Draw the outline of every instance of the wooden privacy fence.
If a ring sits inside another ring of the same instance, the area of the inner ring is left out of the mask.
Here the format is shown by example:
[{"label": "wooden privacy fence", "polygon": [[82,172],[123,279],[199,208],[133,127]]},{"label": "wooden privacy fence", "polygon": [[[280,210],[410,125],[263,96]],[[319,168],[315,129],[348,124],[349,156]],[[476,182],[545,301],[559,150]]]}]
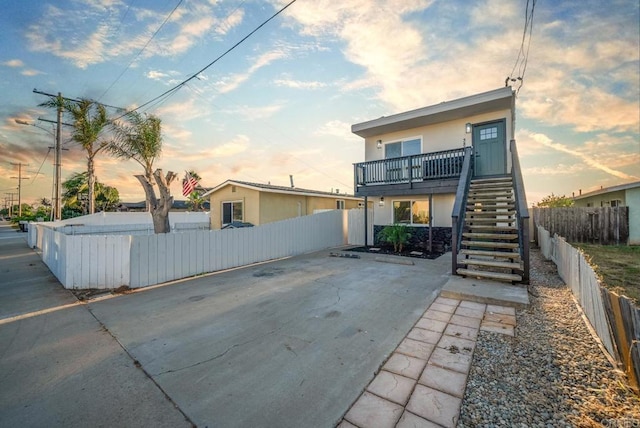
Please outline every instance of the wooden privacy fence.
[{"label": "wooden privacy fence", "polygon": [[569,242],[597,243],[605,245],[613,245],[626,244],[629,237],[629,207],[574,207],[540,208],[532,208],[534,224],[543,227],[551,233],[564,237]]},{"label": "wooden privacy fence", "polygon": [[347,241],[347,215],[345,210],[335,210],[249,228],[218,230],[193,230],[181,233],[138,235],[68,235],[50,228],[44,223],[30,225],[28,240],[30,246],[39,248],[43,260],[66,289],[98,288],[107,289],[121,286],[142,287],[196,275],[344,245]]},{"label": "wooden privacy fence", "polygon": [[545,258],[553,260],[557,266],[559,275],[569,287],[606,350],[618,363],[625,371],[631,384],[637,391],[640,387],[640,310],[626,296],[621,296],[601,286],[600,282],[592,267],[587,262],[582,252],[573,247],[562,238],[556,234],[552,237],[549,232],[541,226],[537,226],[538,231],[537,235],[540,248]]}]

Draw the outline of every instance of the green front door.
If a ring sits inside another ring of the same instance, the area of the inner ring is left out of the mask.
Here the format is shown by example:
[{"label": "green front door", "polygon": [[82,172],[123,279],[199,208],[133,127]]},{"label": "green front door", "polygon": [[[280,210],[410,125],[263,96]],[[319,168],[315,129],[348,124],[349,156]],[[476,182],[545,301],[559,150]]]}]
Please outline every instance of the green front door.
[{"label": "green front door", "polygon": [[476,177],[493,176],[506,174],[506,152],[505,129],[505,120],[488,123],[473,126],[473,141],[475,161],[474,166]]}]

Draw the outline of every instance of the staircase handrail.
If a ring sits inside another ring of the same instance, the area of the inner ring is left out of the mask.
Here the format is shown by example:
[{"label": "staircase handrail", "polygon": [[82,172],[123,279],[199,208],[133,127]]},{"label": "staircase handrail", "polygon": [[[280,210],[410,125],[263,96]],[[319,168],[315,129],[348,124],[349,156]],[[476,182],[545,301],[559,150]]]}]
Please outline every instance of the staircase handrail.
[{"label": "staircase handrail", "polygon": [[468,193],[473,172],[473,147],[466,147],[464,150],[464,158],[460,177],[458,184],[452,214],[452,274],[455,274],[458,266],[457,259],[458,252],[460,248],[462,240],[462,232],[467,203]]},{"label": "staircase handrail", "polygon": [[518,227],[518,233],[520,244],[519,252],[523,263],[523,282],[528,285],[529,279],[530,262],[529,257],[529,213],[524,186],[517,148],[515,139],[510,141],[510,149],[512,164],[511,174],[513,182],[517,221]]}]

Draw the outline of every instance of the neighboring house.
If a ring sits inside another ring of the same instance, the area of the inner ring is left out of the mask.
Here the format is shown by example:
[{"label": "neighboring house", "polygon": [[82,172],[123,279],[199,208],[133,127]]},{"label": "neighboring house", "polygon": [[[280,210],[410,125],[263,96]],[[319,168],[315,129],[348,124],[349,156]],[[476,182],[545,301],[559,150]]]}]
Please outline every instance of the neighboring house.
[{"label": "neighboring house", "polygon": [[[470,273],[460,265],[487,266],[486,261],[500,266],[493,278],[511,281],[528,280],[528,240],[522,240],[518,217],[528,215],[514,141],[515,105],[515,93],[509,86],[491,91],[352,125],[352,132],[364,138],[365,161],[354,165],[355,195],[374,202],[374,235],[385,226],[399,223],[409,225],[415,233],[429,238],[423,246],[431,248],[435,240],[454,251],[454,272],[465,275]],[[472,276],[488,276],[474,270]],[[464,259],[457,261],[459,247]],[[521,252],[521,260],[515,257],[513,252]],[[512,273],[524,271],[524,278]],[[482,257],[480,261],[468,260],[477,256]],[[501,276],[505,269],[512,272]]]},{"label": "neighboring house", "polygon": [[362,204],[362,199],[350,195],[318,191],[293,187],[286,187],[232,180],[227,180],[202,195],[210,199],[211,215],[211,229],[220,229],[235,222],[248,223],[255,226],[286,219],[312,214],[318,210],[345,209],[359,208]]},{"label": "neighboring house", "polygon": [[625,206],[629,207],[629,245],[640,245],[640,181],[600,189],[573,197],[575,207],[610,207]]}]

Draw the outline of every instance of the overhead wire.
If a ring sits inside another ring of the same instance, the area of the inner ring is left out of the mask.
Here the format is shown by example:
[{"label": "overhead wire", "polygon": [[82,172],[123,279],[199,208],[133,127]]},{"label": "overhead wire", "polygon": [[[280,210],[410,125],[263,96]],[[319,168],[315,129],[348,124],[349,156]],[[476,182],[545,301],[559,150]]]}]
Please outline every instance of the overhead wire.
[{"label": "overhead wire", "polygon": [[173,9],[167,16],[159,27],[155,31],[140,50],[128,64],[125,68],[116,78],[102,94],[98,98],[98,100],[105,96],[108,91],[117,83],[124,74],[146,49],[150,43],[164,26],[176,11],[183,2],[185,0],[179,0],[177,4]]},{"label": "overhead wire", "polygon": [[160,99],[171,95],[193,79],[219,61],[249,38],[294,3],[297,1],[295,0],[291,0],[290,2],[276,12],[236,43],[204,67],[186,79],[159,95],[131,110],[128,112],[133,112],[141,109],[151,104]]},{"label": "overhead wire", "polygon": [[[527,0],[525,6],[525,17],[522,37],[519,50],[510,74],[505,80],[505,85],[508,85],[509,81],[514,82],[519,82],[519,85],[516,91],[518,94],[524,83],[524,76],[527,66],[532,36],[533,22],[536,0]],[[518,72],[517,76],[514,75],[516,68]]]}]

